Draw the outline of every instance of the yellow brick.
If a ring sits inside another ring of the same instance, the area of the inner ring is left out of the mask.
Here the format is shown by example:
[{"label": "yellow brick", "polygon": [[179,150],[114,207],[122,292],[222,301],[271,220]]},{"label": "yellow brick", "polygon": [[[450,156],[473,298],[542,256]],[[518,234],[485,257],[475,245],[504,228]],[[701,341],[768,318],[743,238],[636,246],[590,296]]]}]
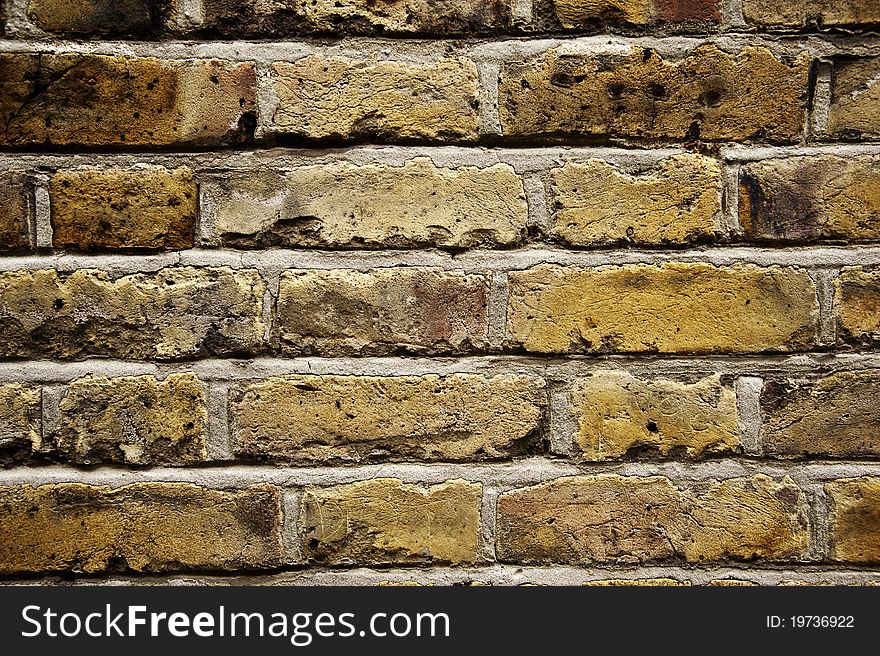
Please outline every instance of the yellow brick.
[{"label": "yellow brick", "polygon": [[458,480],[428,487],[404,484],[396,479],[375,479],[329,488],[308,488],[303,496],[300,514],[301,548],[307,560],[328,565],[411,564],[426,563],[473,564],[478,558],[479,519],[482,496],[482,485]]},{"label": "yellow brick", "polygon": [[701,263],[671,263],[659,265],[610,266],[586,269],[544,265],[510,274],[510,298],[508,308],[508,331],[512,343],[529,351],[547,353],[736,353],[804,350],[815,346],[819,311],[814,285],[805,271],[788,268],[748,266],[718,267]]},{"label": "yellow brick", "polygon": [[614,166],[602,160],[592,159],[582,163],[571,162],[551,171],[551,191],[555,207],[552,235],[567,243],[577,245],[597,245],[624,242],[652,245],[689,243],[713,238],[716,231],[716,215],[720,210],[721,188],[720,167],[714,159],[685,153],[664,159],[653,169],[639,176],[622,173]]},{"label": "yellow brick", "polygon": [[272,67],[279,104],[273,116],[274,128],[278,131],[310,139],[342,140],[369,139],[388,141],[417,138],[441,141],[472,141],[476,139],[478,128],[477,97],[477,73],[475,63],[461,58],[445,58],[435,63],[413,64],[395,61],[363,61],[340,57],[324,57],[313,55],[293,63],[277,63]]},{"label": "yellow brick", "polygon": [[586,460],[602,460],[626,456],[633,450],[666,456],[679,454],[689,457],[723,453],[735,453],[740,450],[736,405],[736,395],[730,383],[723,384],[719,373],[690,384],[667,379],[643,380],[621,371],[601,371],[576,381],[570,394],[569,406],[580,427],[573,440],[577,452]]},{"label": "yellow brick", "polygon": [[482,376],[467,374],[387,377],[359,376],[293,376],[269,379],[237,387],[230,391],[230,411],[235,453],[251,457],[305,463],[354,462],[390,460],[473,460],[506,458],[540,450],[547,391],[543,379],[521,375]]}]

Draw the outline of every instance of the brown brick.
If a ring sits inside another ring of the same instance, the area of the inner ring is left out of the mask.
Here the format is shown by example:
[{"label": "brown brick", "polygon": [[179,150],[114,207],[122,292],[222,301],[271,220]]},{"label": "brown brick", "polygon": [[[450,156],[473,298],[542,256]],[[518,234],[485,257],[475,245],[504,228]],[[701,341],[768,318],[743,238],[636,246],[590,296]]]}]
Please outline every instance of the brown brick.
[{"label": "brown brick", "polygon": [[424,563],[441,564],[464,564],[477,562],[482,491],[481,484],[455,480],[428,487],[405,484],[396,479],[383,478],[328,488],[309,488],[304,492],[300,512],[300,529],[301,549],[306,561],[329,565],[412,564]]},{"label": "brown brick", "polygon": [[680,502],[678,490],[664,477],[626,478],[608,475],[559,479],[533,487],[502,494],[497,501],[497,554],[500,561],[524,563],[631,563],[672,558],[675,552],[667,534],[668,527],[674,524]]},{"label": "brown brick", "polygon": [[749,239],[793,242],[826,239],[873,240],[880,238],[880,156],[868,155],[841,157],[830,155],[811,156],[769,160],[747,164],[741,168],[739,183],[739,214],[744,236]]},{"label": "brown brick", "polygon": [[721,0],[654,0],[654,11],[658,20],[666,22],[672,21],[693,23],[693,21],[710,22],[717,23],[721,21]]},{"label": "brown brick", "polygon": [[134,483],[117,489],[68,483],[33,488],[27,485],[0,487],[0,561],[0,574],[66,571],[93,573],[104,571],[159,571],[195,569],[226,570],[278,567],[283,559],[281,536],[281,493],[276,487],[261,485],[234,492],[208,489],[185,483],[157,483]]},{"label": "brown brick", "polygon": [[501,375],[490,378],[466,373],[441,377],[436,375],[389,377],[355,376],[293,376],[269,379],[240,386],[230,392],[230,410],[235,454],[256,458],[267,458],[306,463],[400,460],[476,460],[506,458],[539,450],[546,400],[544,380],[522,375]]},{"label": "brown brick", "polygon": [[219,240],[223,244],[242,247],[408,248],[431,246],[457,248],[480,246],[513,246],[521,241],[526,230],[528,210],[521,180],[509,165],[499,164],[486,168],[471,167],[445,168],[435,166],[430,159],[420,157],[408,161],[401,167],[376,164],[358,166],[343,162],[299,168],[285,174],[268,173],[227,175],[211,180],[218,197],[213,201]]},{"label": "brown brick", "polygon": [[260,485],[234,492],[207,489],[186,483],[137,483],[114,489],[71,482],[34,488],[27,485],[0,486],[0,532],[5,537],[0,542],[0,574],[65,571],[92,573],[129,570],[151,572],[187,569],[231,570],[276,567],[281,564],[281,493],[276,487]]},{"label": "brown brick", "polygon": [[826,484],[825,491],[830,501],[831,510],[830,523],[830,558],[835,561],[855,563],[880,563],[880,478],[870,477],[837,480]]},{"label": "brown brick", "polygon": [[866,370],[835,373],[818,379],[766,379],[761,396],[764,447],[768,453],[784,456],[808,456],[855,457],[880,455],[880,405],[877,400],[880,389],[880,370]]},{"label": "brown brick", "polygon": [[28,0],[27,15],[40,29],[50,32],[82,34],[141,35],[152,35],[158,33],[163,28],[163,20],[174,8],[175,0],[77,0],[73,2],[69,0]]},{"label": "brown brick", "polygon": [[375,355],[395,353],[429,354],[436,353],[462,353],[486,349],[488,336],[487,281],[485,275],[426,268],[381,268],[363,272],[352,270],[291,270],[282,274],[277,305],[277,318],[274,332],[283,355]]},{"label": "brown brick", "polygon": [[168,170],[161,168],[143,169],[80,170],[59,172],[50,181],[51,215],[55,248],[89,250],[116,249],[142,249],[169,250],[193,247],[196,216],[196,183],[189,169]]},{"label": "brown brick", "polygon": [[494,31],[508,27],[510,23],[509,0],[448,0],[438,3],[427,0],[399,0],[377,3],[373,0],[318,0],[302,3],[280,2],[262,2],[258,0],[204,0],[205,24],[225,35],[283,35],[315,32],[333,34],[428,34],[437,35]]},{"label": "brown brick", "polygon": [[30,192],[29,185],[22,175],[11,172],[2,172],[0,176],[0,252],[26,249],[30,248],[30,242],[28,225],[30,218]]},{"label": "brown brick", "polygon": [[672,538],[680,555],[688,562],[715,561],[724,559],[743,560],[763,559],[776,560],[799,556],[807,549],[809,540],[808,505],[804,494],[788,476],[777,482],[764,475],[758,475],[753,478],[728,479],[712,485],[706,491],[685,493],[676,537]]},{"label": "brown brick", "polygon": [[204,387],[193,374],[171,374],[163,381],[151,376],[127,377],[122,378],[90,377],[72,381],[60,403],[60,426],[54,436],[60,455],[65,459],[79,464],[122,463],[141,465],[181,465],[197,463],[206,459],[206,435],[207,413]]},{"label": "brown brick", "polygon": [[818,309],[815,287],[806,272],[789,268],[748,266],[720,267],[702,263],[670,263],[659,265],[606,266],[586,269],[544,265],[509,274],[508,331],[512,346],[539,353],[736,353],[805,350],[816,345]]},{"label": "brown brick", "polygon": [[597,21],[612,25],[651,25],[659,22],[676,21],[697,21],[720,22],[719,0],[553,0],[556,18],[564,28],[581,28],[594,26]]},{"label": "brown brick", "polygon": [[860,267],[848,267],[843,269],[835,284],[834,305],[835,309],[838,345],[847,344],[870,347],[880,344],[880,271],[864,270]]},{"label": "brown brick", "polygon": [[42,450],[41,425],[41,394],[39,388],[16,383],[0,384],[0,466],[6,466],[14,463],[27,461],[33,454]]},{"label": "brown brick", "polygon": [[875,0],[743,0],[743,13],[747,22],[766,27],[781,27],[798,28],[814,25],[823,28],[835,26],[859,26],[880,23],[880,7]]},{"label": "brown brick", "polygon": [[847,138],[880,138],[880,60],[880,56],[870,59],[852,59],[835,62],[832,78],[830,104],[827,129],[829,136]]},{"label": "brown brick", "polygon": [[572,437],[577,454],[587,460],[602,460],[640,454],[693,457],[734,453],[740,450],[736,405],[736,395],[730,383],[724,383],[718,373],[690,384],[668,379],[643,380],[621,371],[600,371],[588,377],[577,379],[570,393],[569,406],[578,424],[578,430]]},{"label": "brown brick", "polygon": [[551,194],[555,208],[552,235],[566,243],[576,245],[597,245],[624,242],[650,245],[690,243],[712,239],[716,231],[716,215],[720,210],[721,188],[721,170],[715,159],[684,153],[664,159],[654,169],[639,175],[625,174],[613,165],[600,159],[591,159],[582,163],[568,162],[562,167],[551,170]]},{"label": "brown brick", "polygon": [[93,270],[80,270],[68,275],[60,275],[54,270],[0,272],[0,333],[5,337],[0,343],[0,358],[79,358],[90,356],[141,359],[175,359],[205,356],[232,356],[260,351],[263,335],[262,308],[265,286],[257,273],[251,270],[233,271],[227,268],[205,269],[182,267],[165,269],[154,274],[136,274],[114,279],[107,273]]},{"label": "brown brick", "polygon": [[202,146],[239,143],[250,138],[254,125],[256,75],[253,63],[222,62],[214,60],[162,61],[154,59],[83,55],[0,54],[0,146],[69,145],[134,147],[139,146],[195,145]]},{"label": "brown brick", "polygon": [[273,71],[279,103],[273,117],[274,129],[298,137],[317,140],[364,140],[395,141],[419,139],[433,141],[472,141],[477,138],[478,124],[477,70],[473,62],[460,58],[445,58],[435,63],[415,64],[396,61],[363,61],[340,57],[328,58],[312,55],[293,63],[275,63]]},{"label": "brown brick", "polygon": [[621,477],[612,474],[558,479],[532,487],[503,494],[498,498],[497,551],[500,561],[521,563],[567,563],[581,565],[600,563],[630,564],[657,560],[682,559],[688,562],[713,561],[723,559],[749,560],[754,558],[783,559],[802,553],[807,547],[808,529],[805,496],[788,478],[778,483],[764,476],[747,479],[730,479],[713,485],[703,493],[680,491],[664,477]]},{"label": "brown brick", "polygon": [[766,48],[746,47],[736,56],[725,53],[713,45],[703,45],[678,60],[664,59],[654,50],[630,47],[605,53],[584,52],[575,46],[552,49],[536,61],[507,63],[501,68],[499,110],[504,134],[510,136],[550,135],[589,135],[671,140],[747,141],[792,142],[799,137],[804,123],[809,65],[809,57],[804,53],[788,64],[777,59]]}]

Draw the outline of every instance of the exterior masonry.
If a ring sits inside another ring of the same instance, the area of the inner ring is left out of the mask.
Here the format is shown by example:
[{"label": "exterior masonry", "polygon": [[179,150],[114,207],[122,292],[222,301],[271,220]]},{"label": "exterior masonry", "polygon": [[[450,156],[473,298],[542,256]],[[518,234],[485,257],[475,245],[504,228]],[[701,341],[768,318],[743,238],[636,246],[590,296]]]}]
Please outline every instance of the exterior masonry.
[{"label": "exterior masonry", "polygon": [[111,11],[99,1],[3,0],[0,77],[0,577],[2,581],[162,583],[704,585],[880,582],[880,6],[873,0],[481,0],[373,2],[362,0],[299,2],[126,0]]}]

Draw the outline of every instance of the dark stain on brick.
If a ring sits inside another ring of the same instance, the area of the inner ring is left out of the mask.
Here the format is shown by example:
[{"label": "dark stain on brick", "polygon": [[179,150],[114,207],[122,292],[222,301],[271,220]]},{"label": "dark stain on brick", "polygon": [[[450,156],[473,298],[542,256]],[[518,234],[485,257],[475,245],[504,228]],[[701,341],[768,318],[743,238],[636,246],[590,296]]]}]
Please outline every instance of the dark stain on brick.
[{"label": "dark stain on brick", "polygon": [[237,521],[254,535],[271,536],[276,536],[280,535],[281,526],[280,522],[281,512],[281,494],[279,489],[270,485],[263,484],[250,487],[235,495],[230,512]]},{"label": "dark stain on brick", "polygon": [[775,379],[765,380],[760,396],[760,406],[768,411],[774,412],[777,411],[785,406],[790,392],[792,391],[790,386],[783,382]]},{"label": "dark stain on brick", "polygon": [[31,182],[18,173],[0,173],[0,252],[24,251],[30,248],[30,242],[28,224],[30,217],[29,199],[31,192]]},{"label": "dark stain on brick", "polygon": [[40,28],[49,32],[77,34],[149,36],[158,34],[162,30],[165,18],[169,12],[171,4],[169,0],[83,0],[73,3],[63,0],[30,0],[27,12],[30,19]]},{"label": "dark stain on brick", "polygon": [[815,164],[805,163],[788,173],[786,178],[773,174],[761,176],[746,168],[741,171],[739,186],[740,194],[740,219],[747,238],[790,241],[812,240],[823,236],[824,213],[812,200],[819,194],[817,188],[823,184],[822,173]]},{"label": "dark stain on brick", "polygon": [[81,143],[89,144],[154,141],[153,134],[177,131],[178,72],[151,60],[127,60],[103,56],[0,54],[0,145],[39,145]]},{"label": "dark stain on brick", "polygon": [[224,145],[253,145],[255,138],[255,133],[257,125],[257,115],[255,111],[243,112],[239,119],[235,130],[231,130],[222,141]]},{"label": "dark stain on brick", "polygon": [[[299,7],[281,8],[266,13],[257,11],[252,0],[208,0],[205,4],[205,23],[208,33],[233,36],[281,36],[303,34],[324,34],[337,37],[343,35],[394,35],[399,34],[434,35],[483,34],[508,29],[511,25],[510,7],[506,0],[485,0],[481,2],[437,2],[433,0],[368,0],[360,7],[364,13],[349,15],[329,13],[316,15]],[[397,24],[402,13],[403,18],[401,27]],[[389,19],[388,25],[383,24],[382,19]]]},{"label": "dark stain on brick", "polygon": [[720,22],[721,18],[719,0],[654,0],[656,10],[660,19],[664,21],[699,21]]}]

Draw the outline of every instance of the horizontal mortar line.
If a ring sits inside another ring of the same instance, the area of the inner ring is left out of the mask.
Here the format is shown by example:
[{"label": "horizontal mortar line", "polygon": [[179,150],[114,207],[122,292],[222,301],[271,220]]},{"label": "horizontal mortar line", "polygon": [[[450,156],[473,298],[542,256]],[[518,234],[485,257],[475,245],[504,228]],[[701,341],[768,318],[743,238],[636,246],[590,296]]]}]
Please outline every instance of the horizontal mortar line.
[{"label": "horizontal mortar line", "polygon": [[704,35],[673,35],[669,36],[639,35],[528,35],[498,39],[481,37],[418,39],[367,37],[349,37],[339,40],[316,37],[300,37],[282,40],[223,40],[201,41],[183,39],[174,41],[55,41],[0,39],[0,51],[13,52],[72,53],[151,57],[170,59],[215,58],[237,61],[259,60],[274,61],[293,61],[312,54],[361,58],[367,56],[415,62],[433,61],[443,57],[462,55],[479,62],[498,62],[510,59],[536,56],[549,49],[558,47],[598,54],[619,52],[622,45],[656,49],[663,56],[675,57],[701,44],[708,43],[736,50],[749,45],[763,46],[775,52],[790,54],[805,50],[816,56],[830,56],[847,52],[873,53],[880,49],[880,37],[872,35],[768,34],[729,32]]},{"label": "horizontal mortar line", "polygon": [[[291,30],[281,34],[267,30],[236,34],[233,29],[218,35],[211,25],[194,22],[182,27],[165,24],[160,38],[116,38],[125,43],[157,43],[180,42],[199,44],[224,43],[270,43],[277,40],[306,42],[319,44],[343,39],[348,40],[417,43],[429,43],[441,41],[481,42],[495,40],[516,40],[596,38],[685,38],[704,39],[708,37],[731,37],[798,38],[811,37],[835,39],[849,39],[855,37],[870,37],[878,34],[874,26],[866,25],[858,32],[844,27],[830,26],[819,32],[781,26],[765,26],[751,25],[747,21],[723,23],[704,22],[698,30],[692,30],[685,22],[672,25],[669,35],[657,37],[647,26],[643,26],[641,35],[621,26],[605,25],[603,33],[589,27],[564,29],[541,25],[533,19],[522,16],[516,21],[517,25],[471,32],[445,33],[392,31],[365,35],[346,34],[344,27],[337,31],[304,28],[298,33]],[[45,31],[21,16],[7,21],[8,28],[15,21],[14,31],[7,29],[6,39],[12,41],[29,40],[39,42],[65,41],[59,34]]]},{"label": "horizontal mortar line", "polygon": [[844,157],[851,156],[874,154],[880,154],[880,143],[849,143],[837,142],[829,143],[823,142],[806,145],[782,146],[773,147],[769,146],[750,146],[744,145],[722,146],[719,150],[719,158],[724,161],[733,162],[744,162],[786,157],[808,156],[824,154]]},{"label": "horizontal mortar line", "polygon": [[[232,171],[282,172],[302,167],[343,162],[359,165],[380,164],[399,167],[415,157],[429,157],[438,167],[489,166],[499,163],[509,164],[519,173],[543,172],[562,165],[567,160],[595,158],[609,160],[625,167],[653,164],[664,158],[689,152],[683,148],[669,147],[647,148],[642,147],[542,146],[525,145],[518,147],[395,145],[358,145],[350,147],[318,148],[313,149],[274,147],[263,149],[234,150],[217,152],[129,152],[49,153],[28,152],[0,154],[0,170],[14,170],[26,172],[30,169],[59,169],[63,168],[156,165],[171,167],[185,166],[202,175]],[[741,162],[775,158],[827,154],[841,157],[868,154],[880,154],[880,143],[834,143],[774,147],[739,145],[722,147],[719,152],[720,161]]]},{"label": "horizontal mortar line", "polygon": [[880,569],[846,569],[846,565],[806,563],[802,565],[790,563],[734,566],[728,565],[690,568],[677,566],[601,567],[557,565],[549,566],[526,566],[498,563],[465,567],[410,567],[331,569],[316,567],[269,574],[244,574],[233,572],[227,574],[175,573],[128,576],[114,575],[102,577],[84,575],[72,579],[49,575],[32,578],[7,578],[2,581],[7,585],[133,585],[138,586],[179,584],[212,585],[372,585],[382,582],[414,582],[437,585],[483,581],[506,585],[533,583],[548,585],[579,585],[586,582],[607,580],[674,579],[698,585],[716,580],[735,579],[771,585],[790,580],[813,582],[827,581],[842,584],[880,580]]},{"label": "horizontal mortar line", "polygon": [[72,482],[115,487],[138,482],[175,482],[196,484],[213,488],[238,488],[260,483],[267,483],[286,488],[337,485],[378,478],[396,478],[408,483],[437,484],[454,478],[498,486],[503,491],[536,484],[567,476],[611,474],[642,477],[663,476],[685,487],[703,482],[763,474],[775,479],[788,476],[804,488],[812,488],[826,481],[864,476],[880,476],[880,462],[826,461],[756,461],[725,459],[690,462],[671,461],[645,462],[576,463],[543,457],[532,457],[515,461],[491,463],[394,463],[355,466],[286,467],[266,465],[231,465],[197,468],[160,467],[149,469],[99,468],[87,470],[65,465],[0,469],[0,485],[30,484],[39,485]]},{"label": "horizontal mortar line", "polygon": [[143,272],[154,272],[166,267],[180,266],[199,267],[230,267],[234,269],[255,269],[270,275],[289,269],[351,269],[364,270],[387,267],[430,267],[477,272],[521,270],[544,263],[581,267],[591,267],[628,264],[695,263],[699,262],[722,266],[746,264],[790,266],[809,269],[846,267],[856,265],[877,266],[880,262],[880,244],[861,246],[802,246],[778,248],[747,246],[723,246],[672,250],[616,249],[579,251],[548,247],[527,247],[511,250],[489,250],[477,249],[455,254],[438,250],[357,250],[333,251],[302,249],[241,250],[198,248],[184,251],[143,255],[99,254],[59,254],[0,257],[0,271],[52,269],[67,272],[83,269],[97,269],[120,275]]},{"label": "horizontal mortar line", "polygon": [[243,381],[288,375],[388,376],[468,373],[488,375],[507,374],[526,374],[565,382],[589,372],[608,369],[621,369],[647,376],[664,374],[693,377],[716,373],[732,375],[802,377],[825,372],[880,368],[880,353],[812,353],[803,354],[659,356],[655,355],[626,355],[549,357],[522,355],[477,355],[461,357],[382,357],[336,358],[304,357],[296,358],[212,359],[178,362],[146,362],[94,358],[80,361],[0,361],[0,383],[66,383],[89,375],[112,377],[151,375],[161,377],[177,373],[192,373],[205,382]]},{"label": "horizontal mortar line", "polygon": [[627,161],[653,162],[666,157],[687,152],[682,147],[646,148],[563,146],[526,146],[518,148],[477,146],[373,145],[357,145],[352,147],[303,148],[274,147],[263,149],[233,150],[220,152],[114,153],[47,153],[29,152],[0,154],[0,169],[27,171],[28,167],[52,168],[111,165],[133,166],[138,164],[184,166],[199,172],[252,171],[282,171],[306,166],[346,162],[354,164],[381,164],[399,166],[416,157],[428,157],[438,166],[489,166],[499,163],[508,163],[521,172],[538,172],[561,164],[564,158],[597,158]]}]

